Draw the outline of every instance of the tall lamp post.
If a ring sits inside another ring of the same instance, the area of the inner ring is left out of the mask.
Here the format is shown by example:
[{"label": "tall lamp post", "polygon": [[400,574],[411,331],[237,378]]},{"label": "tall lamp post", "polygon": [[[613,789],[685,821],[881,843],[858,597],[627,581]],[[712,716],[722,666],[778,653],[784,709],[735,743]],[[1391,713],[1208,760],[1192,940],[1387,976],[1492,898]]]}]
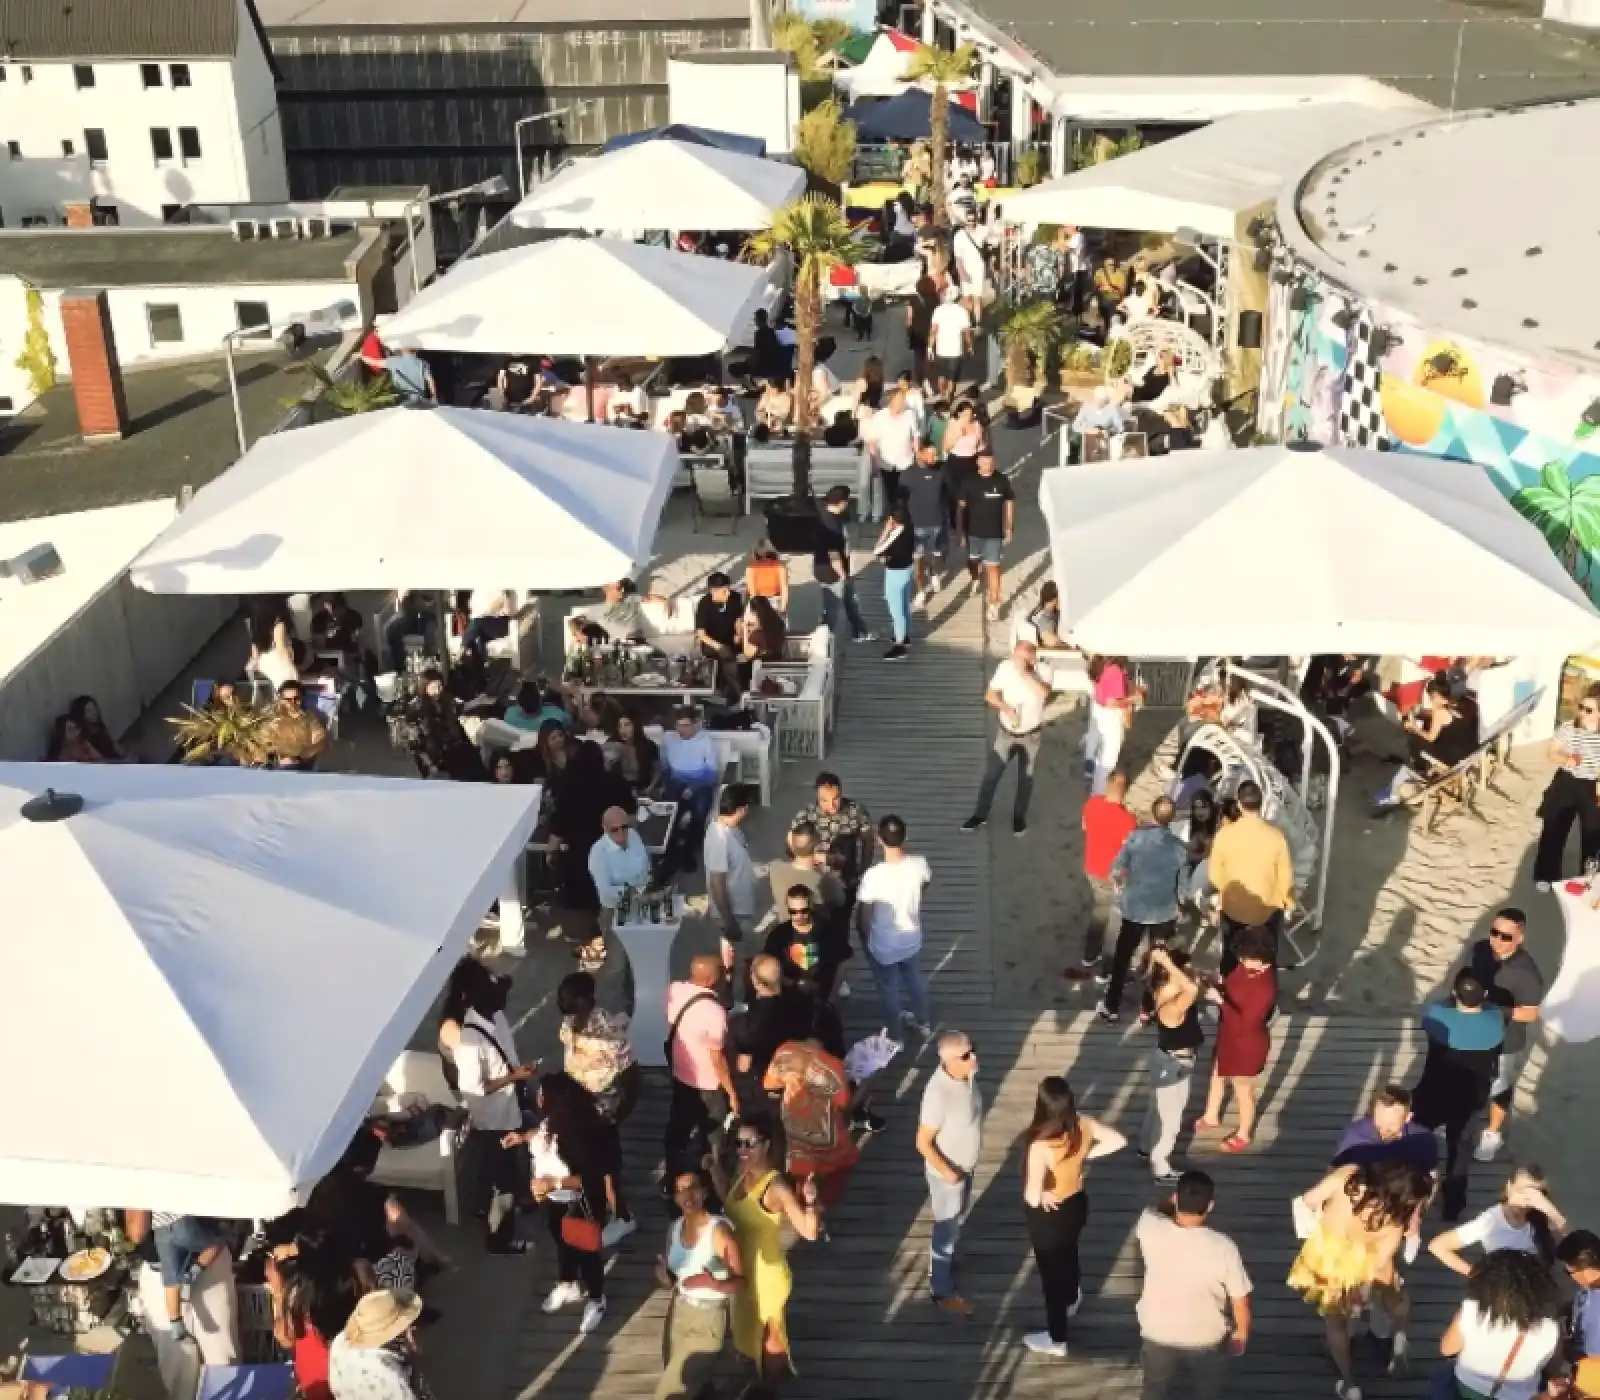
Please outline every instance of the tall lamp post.
[{"label": "tall lamp post", "polygon": [[248,445],[234,361],[235,345],[243,337],[266,339],[275,336],[286,350],[293,349],[308,331],[323,331],[342,330],[359,316],[359,309],[353,301],[343,300],[329,306],[282,321],[259,326],[240,327],[228,333],[223,340],[230,393],[240,455],[247,453]]},{"label": "tall lamp post", "polygon": [[580,114],[586,109],[595,105],[598,99],[588,99],[561,108],[529,115],[519,119],[514,123],[514,140],[516,151],[519,194],[526,197],[528,186],[522,139],[522,127],[538,122],[550,120],[570,114]]},{"label": "tall lamp post", "polygon": [[504,176],[496,175],[470,186],[409,201],[404,209],[413,292],[421,292],[421,283],[416,254],[414,211],[439,203],[472,198],[493,198],[509,193],[510,186]]}]

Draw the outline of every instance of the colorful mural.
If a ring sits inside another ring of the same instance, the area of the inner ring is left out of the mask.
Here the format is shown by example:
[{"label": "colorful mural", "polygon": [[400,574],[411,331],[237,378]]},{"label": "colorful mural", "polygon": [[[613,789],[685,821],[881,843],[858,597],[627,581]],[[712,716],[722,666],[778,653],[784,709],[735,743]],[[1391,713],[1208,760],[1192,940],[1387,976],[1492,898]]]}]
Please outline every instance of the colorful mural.
[{"label": "colorful mural", "polygon": [[[1289,345],[1281,386],[1281,436],[1372,446],[1475,462],[1486,468],[1511,502],[1538,527],[1571,573],[1600,602],[1600,377],[1559,365],[1541,365],[1445,331],[1416,324],[1376,306],[1353,304],[1332,288],[1307,282],[1299,311],[1289,311]],[[1287,296],[1272,309],[1289,310]],[[1267,379],[1262,394],[1275,388]]]}]

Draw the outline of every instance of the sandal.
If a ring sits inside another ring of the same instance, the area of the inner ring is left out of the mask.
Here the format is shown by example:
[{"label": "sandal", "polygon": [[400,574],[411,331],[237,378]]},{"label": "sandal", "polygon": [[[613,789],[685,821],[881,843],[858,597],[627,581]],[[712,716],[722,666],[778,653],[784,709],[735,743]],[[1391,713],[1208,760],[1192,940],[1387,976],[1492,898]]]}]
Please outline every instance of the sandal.
[{"label": "sandal", "polygon": [[1221,1121],[1213,1121],[1202,1117],[1195,1120],[1191,1126],[1192,1133],[1213,1132],[1220,1131],[1222,1126]]},{"label": "sandal", "polygon": [[1220,1144],[1220,1149],[1224,1152],[1231,1153],[1238,1153],[1248,1150],[1251,1144],[1250,1140],[1237,1134],[1232,1134]]}]

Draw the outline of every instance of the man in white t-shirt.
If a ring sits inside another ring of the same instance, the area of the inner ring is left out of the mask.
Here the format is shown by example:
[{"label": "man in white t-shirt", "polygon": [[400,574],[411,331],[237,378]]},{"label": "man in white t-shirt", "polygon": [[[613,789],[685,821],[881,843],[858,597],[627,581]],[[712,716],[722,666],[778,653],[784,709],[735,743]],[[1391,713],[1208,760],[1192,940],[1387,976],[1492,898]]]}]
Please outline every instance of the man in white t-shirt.
[{"label": "man in white t-shirt", "polygon": [[724,966],[732,973],[735,966],[736,949],[756,921],[756,877],[742,827],[749,810],[748,790],[743,784],[731,783],[722,790],[715,819],[707,827],[703,847],[703,854],[710,904],[720,917],[722,925],[721,948]]},{"label": "man in white t-shirt", "polygon": [[898,1038],[903,1019],[925,1036],[931,1035],[933,1021],[926,987],[918,961],[922,945],[921,901],[924,889],[932,877],[927,859],[905,852],[906,826],[900,817],[888,814],[878,824],[878,842],[883,859],[864,874],[858,890],[855,920],[882,998],[888,1035]]},{"label": "man in white t-shirt", "polygon": [[868,444],[872,470],[869,488],[868,519],[874,523],[881,522],[898,495],[901,473],[915,464],[919,432],[917,416],[910,410],[905,389],[897,387],[889,393],[887,404],[873,415],[869,432],[863,435]]},{"label": "man in white t-shirt", "polygon": [[996,790],[1013,756],[1019,763],[1014,809],[1013,832],[1019,837],[1026,833],[1026,817],[1039,750],[1044,708],[1052,692],[1050,669],[1037,663],[1037,646],[1030,640],[1018,640],[1011,656],[997,667],[985,696],[987,705],[998,713],[999,726],[972,816],[962,826],[962,831],[975,832],[986,823]]},{"label": "man in white t-shirt", "polygon": [[932,347],[939,392],[946,398],[953,398],[960,379],[963,359],[971,351],[974,321],[966,306],[961,303],[959,287],[952,285],[945,288],[942,304],[934,311],[931,319]]},{"label": "man in white t-shirt", "polygon": [[981,316],[988,285],[989,273],[984,251],[985,233],[979,222],[975,204],[965,208],[952,237],[952,252],[958,273],[963,301],[975,323]]}]

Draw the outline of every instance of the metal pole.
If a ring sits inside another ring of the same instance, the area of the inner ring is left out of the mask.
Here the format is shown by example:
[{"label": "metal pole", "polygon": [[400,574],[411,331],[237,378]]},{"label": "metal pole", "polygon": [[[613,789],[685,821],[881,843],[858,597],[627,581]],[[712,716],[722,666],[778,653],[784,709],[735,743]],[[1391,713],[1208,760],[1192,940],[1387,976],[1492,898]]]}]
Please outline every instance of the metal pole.
[{"label": "metal pole", "polygon": [[241,457],[247,452],[248,448],[233,354],[234,342],[239,333],[237,329],[224,336],[226,367],[239,450]]},{"label": "metal pole", "polygon": [[525,197],[527,193],[527,183],[522,140],[522,129],[524,125],[535,118],[525,117],[514,122],[514,139],[518,179],[519,197]]},{"label": "metal pole", "polygon": [[418,268],[413,215],[413,211],[418,205],[419,201],[414,200],[407,203],[405,207],[405,215],[407,231],[407,240],[412,282],[414,294],[420,293],[421,286]]},{"label": "metal pole", "polygon": [[1462,20],[1458,26],[1458,33],[1455,51],[1448,110],[1448,119],[1453,120],[1456,110],[1460,72],[1463,54],[1465,30],[1467,21]]}]

